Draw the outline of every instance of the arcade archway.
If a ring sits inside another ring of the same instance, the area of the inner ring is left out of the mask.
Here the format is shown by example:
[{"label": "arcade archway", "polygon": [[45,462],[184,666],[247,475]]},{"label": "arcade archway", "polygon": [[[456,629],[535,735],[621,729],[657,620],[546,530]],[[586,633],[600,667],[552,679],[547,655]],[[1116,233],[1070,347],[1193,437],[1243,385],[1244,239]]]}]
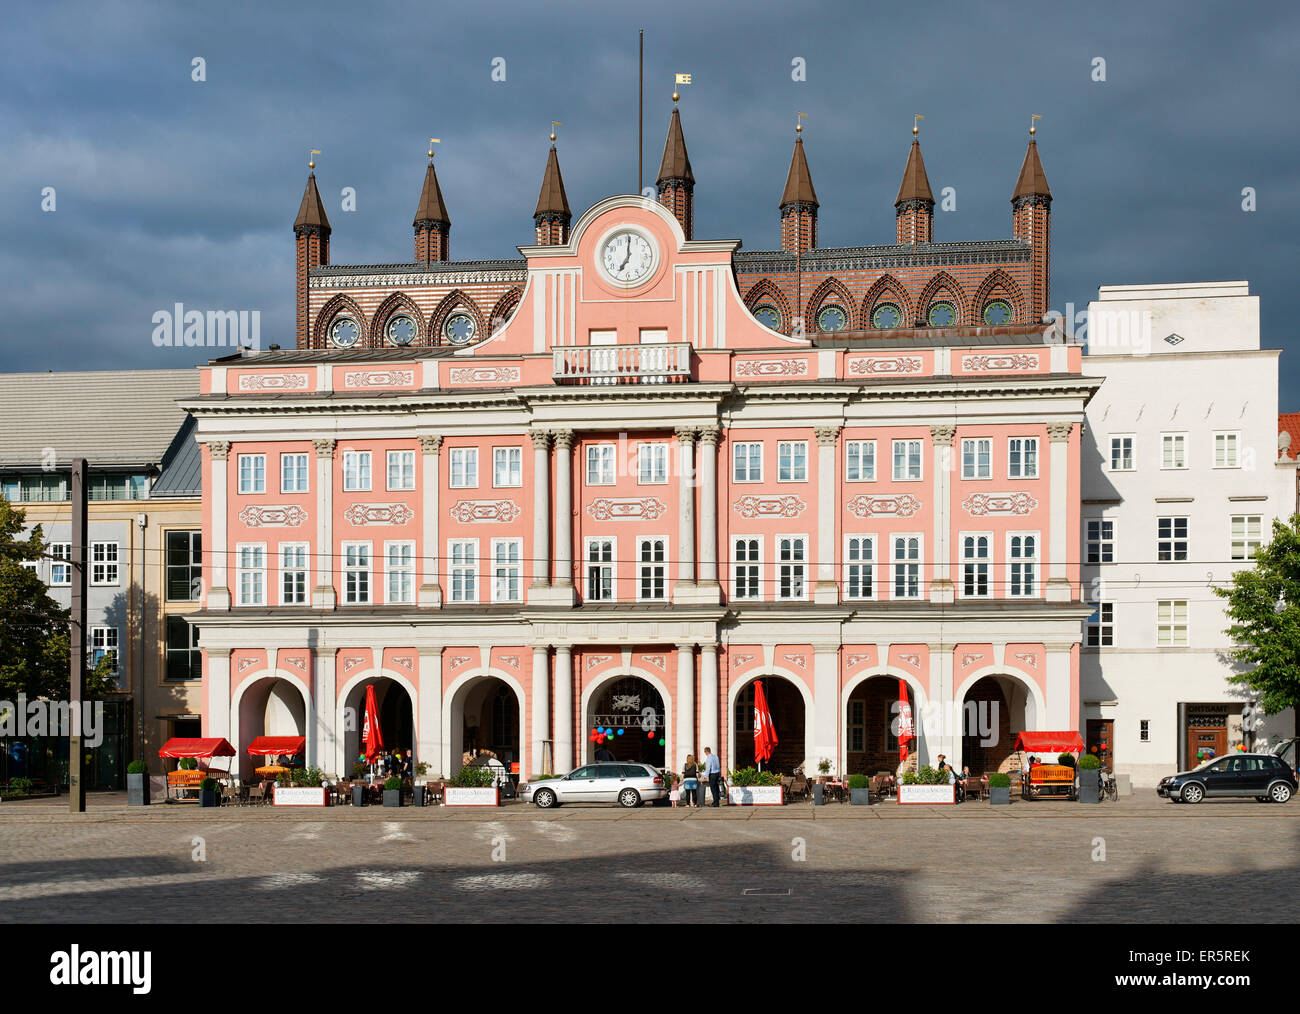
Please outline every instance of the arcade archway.
[{"label": "arcade archway", "polygon": [[512,765],[522,761],[523,701],[510,683],[496,676],[483,675],[474,677],[453,689],[450,701],[449,745],[452,771],[458,770],[466,760],[466,754],[474,755],[481,751],[489,751],[504,764],[507,771],[513,771]]},{"label": "arcade archway", "polygon": [[[588,704],[583,732],[585,762],[597,760],[597,752],[602,746],[613,755],[614,759],[645,763],[661,769],[665,767],[667,754],[667,713],[662,695],[652,683],[642,677],[628,675],[613,678],[592,692]],[[607,730],[603,743],[593,741],[592,730]]]},{"label": "arcade archway", "polygon": [[286,678],[275,676],[267,676],[253,681],[240,688],[238,703],[237,763],[232,763],[232,770],[238,769],[241,780],[253,779],[255,768],[266,763],[266,758],[248,755],[247,748],[258,736],[300,736],[307,738],[308,703],[301,688]]},{"label": "arcade archway", "polygon": [[384,751],[396,750],[403,756],[408,749],[415,751],[415,705],[407,688],[391,677],[376,676],[359,681],[348,690],[342,703],[344,716],[355,716],[345,719],[342,728],[344,768],[340,775],[345,776],[350,774],[364,748],[362,744],[367,686],[374,685],[380,721],[380,730]]},{"label": "arcade archway", "polygon": [[[848,697],[845,717],[844,742],[846,773],[872,775],[882,772],[894,773],[900,762],[899,724],[900,680],[895,676],[879,675],[870,677],[857,684]],[[919,745],[921,715],[913,688],[904,682],[914,725],[914,738],[909,744],[909,753],[917,754]]]},{"label": "arcade archway", "polygon": [[986,675],[974,682],[964,694],[961,716],[961,765],[970,767],[972,773],[980,774],[1002,770],[1011,754],[1016,736],[1019,732],[1033,728],[1034,702],[1028,688],[1015,677],[1007,675]]},{"label": "arcade archway", "polygon": [[806,708],[803,695],[797,685],[783,677],[769,674],[757,677],[744,685],[734,698],[731,729],[732,755],[736,769],[755,766],[754,745],[754,683],[761,679],[778,742],[772,757],[764,763],[764,770],[788,774],[807,758],[806,741]]}]

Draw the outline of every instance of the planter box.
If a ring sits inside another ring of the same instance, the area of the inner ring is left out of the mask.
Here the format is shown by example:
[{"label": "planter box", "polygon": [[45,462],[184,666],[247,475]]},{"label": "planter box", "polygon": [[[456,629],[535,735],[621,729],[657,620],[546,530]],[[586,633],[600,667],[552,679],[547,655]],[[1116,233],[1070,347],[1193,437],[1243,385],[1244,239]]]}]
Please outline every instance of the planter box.
[{"label": "planter box", "polygon": [[328,806],[328,790],[323,787],[278,787],[273,788],[273,806]]},{"label": "planter box", "polygon": [[932,785],[911,785],[903,784],[898,787],[898,803],[910,805],[934,805],[955,804],[955,785],[950,784]]},{"label": "planter box", "polygon": [[1000,787],[990,786],[988,790],[989,794],[989,801],[991,805],[1010,805],[1010,786]]},{"label": "planter box", "polygon": [[351,790],[352,794],[352,805],[357,807],[366,805],[366,794],[365,787],[361,785],[353,785]]},{"label": "planter box", "polygon": [[383,789],[383,807],[401,807],[403,804],[403,789],[393,790]]},{"label": "planter box", "polygon": [[413,793],[412,806],[418,807],[422,807],[426,805],[425,801],[426,787],[422,784],[413,786]]},{"label": "planter box", "polygon": [[1098,804],[1100,800],[1098,795],[1099,785],[1099,773],[1097,769],[1089,770],[1079,769],[1078,774],[1079,785],[1077,801],[1081,803]]},{"label": "planter box", "polygon": [[482,806],[495,807],[500,805],[499,789],[495,787],[461,787],[447,786],[444,790],[444,806]]},{"label": "planter box", "polygon": [[199,790],[199,797],[200,806],[204,808],[211,807],[218,807],[220,804],[220,791],[215,791]]},{"label": "planter box", "polygon": [[728,801],[730,805],[783,805],[784,801],[782,784],[774,786],[728,786]]},{"label": "planter box", "polygon": [[819,781],[812,784],[812,790],[813,804],[817,806],[825,805],[824,795],[825,789],[823,783]]},{"label": "planter box", "polygon": [[150,805],[150,776],[146,773],[127,775],[128,787],[128,805],[135,806]]},{"label": "planter box", "polygon": [[850,804],[863,806],[870,805],[870,788],[850,788]]}]

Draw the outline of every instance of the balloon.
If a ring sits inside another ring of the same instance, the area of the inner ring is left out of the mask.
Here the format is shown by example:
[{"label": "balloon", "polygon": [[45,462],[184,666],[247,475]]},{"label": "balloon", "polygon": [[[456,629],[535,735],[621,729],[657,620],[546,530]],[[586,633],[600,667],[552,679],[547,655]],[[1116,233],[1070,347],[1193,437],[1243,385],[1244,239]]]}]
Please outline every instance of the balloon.
[{"label": "balloon", "polygon": [[648,738],[654,739],[654,732],[650,730],[647,734]]},{"label": "balloon", "polygon": [[620,728],[617,731],[617,735],[622,736],[624,733],[624,729]]},{"label": "balloon", "polygon": [[665,746],[665,740],[664,738],[660,738],[659,742],[659,746]]}]

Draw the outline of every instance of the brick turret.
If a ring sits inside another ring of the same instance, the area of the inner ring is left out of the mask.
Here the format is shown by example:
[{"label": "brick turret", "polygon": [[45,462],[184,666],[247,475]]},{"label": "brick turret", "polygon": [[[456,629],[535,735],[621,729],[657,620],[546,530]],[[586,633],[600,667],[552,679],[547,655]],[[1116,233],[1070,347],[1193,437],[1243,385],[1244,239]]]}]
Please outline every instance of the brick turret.
[{"label": "brick turret", "polygon": [[1039,322],[1050,307],[1050,208],[1052,197],[1038,153],[1034,134],[1037,129],[1031,126],[1029,144],[1011,200],[1013,211],[1013,235],[1031,244],[1032,252],[1030,305],[1031,309],[1031,323]]},{"label": "brick turret", "polygon": [[450,222],[437,179],[432,157],[430,158],[419,203],[413,223],[415,231],[415,261],[420,262],[445,261],[449,259],[449,240]]},{"label": "brick turret", "polygon": [[329,263],[329,242],[331,230],[312,171],[309,176],[294,226],[296,257],[295,286],[296,290],[296,344],[298,348],[307,348],[309,344],[310,318],[310,296],[307,279],[311,269]]},{"label": "brick turret", "polygon": [[801,137],[797,135],[785,186],[779,206],[781,217],[781,244],[783,249],[800,255],[817,246],[817,214],[819,205],[811,179]]},{"label": "brick turret", "polygon": [[534,216],[535,230],[535,241],[537,245],[558,245],[568,242],[571,213],[564,187],[555,145],[552,143]]},{"label": "brick turret", "polygon": [[678,110],[674,107],[671,117],[662,161],[657,180],[658,199],[661,205],[669,209],[677,219],[689,241],[693,236],[693,190],[695,181],[685,143]]},{"label": "brick turret", "polygon": [[895,204],[896,214],[896,239],[899,244],[933,243],[933,220],[935,203],[914,127],[914,137]]}]

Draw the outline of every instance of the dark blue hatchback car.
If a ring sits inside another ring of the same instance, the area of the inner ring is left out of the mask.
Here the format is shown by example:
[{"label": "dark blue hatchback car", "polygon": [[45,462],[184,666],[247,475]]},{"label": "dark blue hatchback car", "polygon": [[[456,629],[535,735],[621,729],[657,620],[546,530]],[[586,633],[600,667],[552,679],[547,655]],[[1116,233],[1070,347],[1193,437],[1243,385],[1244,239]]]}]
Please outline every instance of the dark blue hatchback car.
[{"label": "dark blue hatchback car", "polygon": [[1227,797],[1253,797],[1260,802],[1286,803],[1296,793],[1298,785],[1295,773],[1283,759],[1271,754],[1239,753],[1209,760],[1189,771],[1166,777],[1157,786],[1157,794],[1175,802],[1198,803],[1204,798]]}]

